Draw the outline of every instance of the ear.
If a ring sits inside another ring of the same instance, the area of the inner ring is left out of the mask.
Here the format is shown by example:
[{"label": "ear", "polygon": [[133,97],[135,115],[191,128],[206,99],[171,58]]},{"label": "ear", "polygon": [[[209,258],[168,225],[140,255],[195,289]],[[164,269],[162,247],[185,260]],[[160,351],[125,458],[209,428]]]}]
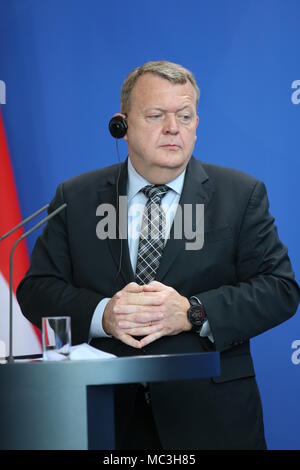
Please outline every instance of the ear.
[{"label": "ear", "polygon": [[119,112],[117,113],[115,113],[112,117],[120,116],[125,119],[127,119],[127,115],[123,114]]}]

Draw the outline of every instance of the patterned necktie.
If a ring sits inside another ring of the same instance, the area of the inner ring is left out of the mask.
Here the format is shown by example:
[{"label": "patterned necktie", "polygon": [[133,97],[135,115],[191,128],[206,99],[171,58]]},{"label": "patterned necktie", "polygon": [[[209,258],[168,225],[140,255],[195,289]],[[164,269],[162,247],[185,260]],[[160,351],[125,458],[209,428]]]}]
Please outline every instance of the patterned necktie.
[{"label": "patterned necktie", "polygon": [[166,226],[165,214],[161,206],[161,199],[166,194],[169,189],[167,185],[148,185],[141,190],[148,198],[144,211],[140,235],[136,269],[136,282],[140,285],[147,284],[154,280],[156,272],[158,268],[164,245],[165,224]]}]

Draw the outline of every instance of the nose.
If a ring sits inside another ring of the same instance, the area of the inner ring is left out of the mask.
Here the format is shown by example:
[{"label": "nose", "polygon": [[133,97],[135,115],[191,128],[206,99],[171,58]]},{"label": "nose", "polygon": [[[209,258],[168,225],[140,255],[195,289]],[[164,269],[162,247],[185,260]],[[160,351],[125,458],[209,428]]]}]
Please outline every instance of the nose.
[{"label": "nose", "polygon": [[166,113],[163,125],[163,133],[166,134],[170,134],[174,135],[178,133],[179,132],[178,123],[176,117],[174,113]]}]

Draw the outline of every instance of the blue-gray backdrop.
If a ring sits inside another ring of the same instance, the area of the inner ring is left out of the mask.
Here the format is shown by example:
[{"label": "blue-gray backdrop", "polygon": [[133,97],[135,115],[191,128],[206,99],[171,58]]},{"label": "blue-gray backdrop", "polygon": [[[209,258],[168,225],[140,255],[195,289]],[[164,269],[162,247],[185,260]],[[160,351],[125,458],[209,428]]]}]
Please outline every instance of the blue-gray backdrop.
[{"label": "blue-gray backdrop", "polygon": [[[119,91],[124,78],[131,69],[149,60],[169,60],[181,63],[194,72],[202,91],[199,109],[200,120],[195,155],[201,160],[243,170],[266,182],[272,212],[276,219],[281,239],[288,247],[296,274],[300,272],[298,245],[300,237],[298,220],[299,190],[300,52],[300,2],[296,0],[189,0],[182,2],[175,0],[116,0],[112,2],[95,0],[0,0],[0,79],[6,83],[6,102],[2,109],[22,212],[25,216],[52,198],[58,183],[72,176],[116,161],[115,145],[107,130],[107,123],[112,114],[119,110]],[[288,322],[251,341],[263,403],[268,446],[274,449],[300,449],[299,427],[300,417],[299,397],[300,387],[300,366],[292,362],[292,342],[300,338],[299,318],[295,316]],[[126,143],[120,145],[122,157],[126,156]],[[30,251],[36,236],[27,241]]]}]

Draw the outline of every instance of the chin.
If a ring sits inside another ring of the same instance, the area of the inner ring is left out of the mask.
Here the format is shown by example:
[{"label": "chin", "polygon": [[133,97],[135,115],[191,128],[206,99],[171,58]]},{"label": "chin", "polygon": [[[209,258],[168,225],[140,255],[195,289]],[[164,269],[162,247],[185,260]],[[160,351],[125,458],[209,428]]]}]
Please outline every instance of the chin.
[{"label": "chin", "polygon": [[186,165],[188,159],[178,152],[173,151],[169,151],[165,152],[156,159],[157,165],[163,168],[178,168]]}]

